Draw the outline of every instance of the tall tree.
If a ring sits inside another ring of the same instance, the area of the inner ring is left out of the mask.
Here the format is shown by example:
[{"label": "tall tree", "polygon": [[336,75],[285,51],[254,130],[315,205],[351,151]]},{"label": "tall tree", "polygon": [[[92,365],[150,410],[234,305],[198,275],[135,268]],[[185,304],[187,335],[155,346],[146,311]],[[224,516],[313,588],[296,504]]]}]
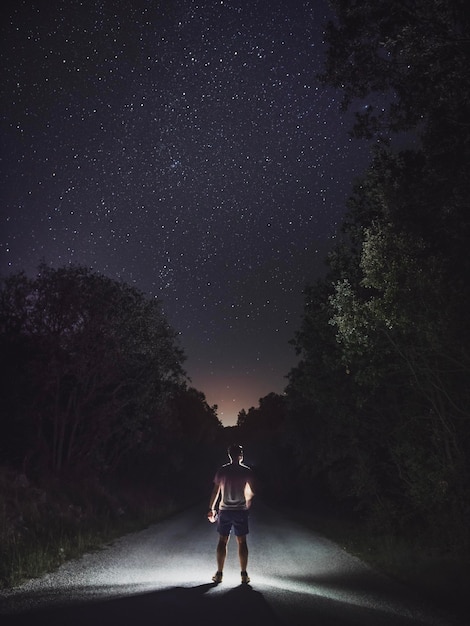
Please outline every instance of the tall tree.
[{"label": "tall tree", "polygon": [[[104,472],[114,466],[128,449],[138,443],[142,429],[164,403],[174,387],[184,379],[182,364],[184,357],[175,333],[165,320],[158,302],[129,286],[92,272],[81,266],[52,269],[42,264],[35,280],[26,283],[22,275],[8,279],[2,286],[2,342],[11,349],[17,344],[25,343],[32,349],[22,354],[26,361],[22,366],[28,385],[29,397],[23,409],[34,423],[35,453],[45,455],[49,466],[57,472],[85,466]],[[10,416],[3,415],[4,427]]]},{"label": "tall tree", "polygon": [[[459,526],[462,538],[468,501],[470,438],[468,416],[469,334],[468,319],[470,308],[468,241],[470,235],[469,122],[470,55],[468,12],[461,0],[421,0],[411,3],[364,0],[332,0],[336,16],[327,29],[328,58],[321,80],[344,91],[343,107],[359,109],[353,131],[357,136],[389,139],[395,132],[412,132],[419,140],[412,151],[377,150],[370,169],[355,187],[343,225],[344,243],[330,257],[331,270],[320,290],[308,289],[302,329],[295,340],[302,361],[290,374],[291,421],[298,426],[313,424],[324,433],[335,432],[327,403],[319,403],[322,378],[331,387],[337,379],[343,396],[349,398],[347,410],[336,411],[338,440],[349,471],[341,492],[351,489],[369,510],[383,508],[382,520],[427,519],[442,532],[451,518],[453,531]],[[348,383],[342,381],[318,359],[325,341],[330,336],[328,353],[349,372]],[[313,431],[298,447],[315,452],[317,460],[328,446],[315,444]],[[335,329],[336,338],[331,342],[330,328]],[[328,466],[324,459],[316,468]]]},{"label": "tall tree", "polygon": [[395,0],[329,0],[336,17],[327,25],[326,40],[328,45],[325,69],[321,76],[324,82],[342,90],[344,95],[343,106],[347,108],[358,99],[363,100],[385,92],[390,98],[387,106],[375,107],[372,103],[357,114],[356,131],[362,135],[372,135],[378,132],[390,132],[445,125],[454,139],[460,132],[468,135],[470,74],[469,69],[470,42],[468,35],[470,23],[465,0],[417,0],[410,2]]}]

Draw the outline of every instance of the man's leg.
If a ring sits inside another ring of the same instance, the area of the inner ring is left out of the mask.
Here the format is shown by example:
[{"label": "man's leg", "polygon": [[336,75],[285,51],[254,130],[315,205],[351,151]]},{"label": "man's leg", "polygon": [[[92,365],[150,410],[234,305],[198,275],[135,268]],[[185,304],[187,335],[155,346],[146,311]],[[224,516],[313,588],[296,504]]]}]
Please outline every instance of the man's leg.
[{"label": "man's leg", "polygon": [[225,561],[227,553],[227,547],[229,536],[219,535],[219,539],[216,550],[217,562],[218,571],[221,572],[223,571]]},{"label": "man's leg", "polygon": [[248,548],[245,534],[244,536],[237,536],[238,546],[238,554],[240,563],[240,567],[242,572],[246,572],[247,568],[248,558]]},{"label": "man's leg", "polygon": [[227,547],[229,536],[219,535],[219,538],[216,551],[217,567],[217,571],[212,580],[217,583],[220,583],[222,580],[222,574],[227,553]]}]

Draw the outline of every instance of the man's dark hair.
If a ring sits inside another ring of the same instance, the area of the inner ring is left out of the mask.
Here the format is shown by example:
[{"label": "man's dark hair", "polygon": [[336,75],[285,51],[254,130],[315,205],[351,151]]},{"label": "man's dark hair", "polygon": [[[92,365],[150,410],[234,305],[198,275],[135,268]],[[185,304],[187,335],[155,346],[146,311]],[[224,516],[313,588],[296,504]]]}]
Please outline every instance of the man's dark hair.
[{"label": "man's dark hair", "polygon": [[240,455],[243,456],[243,448],[241,445],[235,444],[231,444],[228,448],[227,452],[232,459],[237,459]]}]

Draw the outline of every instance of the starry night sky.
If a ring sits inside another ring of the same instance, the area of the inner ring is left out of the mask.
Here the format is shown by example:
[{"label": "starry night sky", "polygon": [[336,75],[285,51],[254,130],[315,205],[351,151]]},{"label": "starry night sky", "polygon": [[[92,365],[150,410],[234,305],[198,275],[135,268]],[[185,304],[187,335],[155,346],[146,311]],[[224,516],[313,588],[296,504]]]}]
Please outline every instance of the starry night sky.
[{"label": "starry night sky", "polygon": [[299,327],[305,283],[318,277],[345,210],[353,179],[363,172],[370,159],[369,146],[349,137],[351,121],[339,113],[340,94],[320,86],[315,75],[321,70],[324,51],[323,32],[328,14],[327,0],[216,0],[15,1],[2,3],[1,62],[2,169],[0,223],[0,271],[3,275],[22,270],[34,275],[41,258],[55,267],[74,262],[133,285],[161,301],[170,324],[180,333],[191,384],[205,393],[208,402],[219,406],[218,416],[226,426],[235,423],[239,410],[249,408],[271,391],[281,393],[296,356],[289,342]]}]

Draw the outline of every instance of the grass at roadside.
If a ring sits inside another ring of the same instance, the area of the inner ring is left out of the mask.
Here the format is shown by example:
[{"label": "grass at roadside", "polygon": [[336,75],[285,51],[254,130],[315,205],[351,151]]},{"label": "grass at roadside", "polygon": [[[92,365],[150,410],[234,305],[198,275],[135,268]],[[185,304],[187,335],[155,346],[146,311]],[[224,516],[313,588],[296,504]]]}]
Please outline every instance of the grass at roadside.
[{"label": "grass at roadside", "polygon": [[375,569],[415,589],[421,596],[431,599],[436,604],[459,615],[468,615],[468,593],[470,578],[470,554],[464,550],[451,552],[439,546],[433,547],[428,546],[421,540],[371,532],[370,528],[358,521],[332,515],[320,515],[309,512],[295,510],[288,513],[299,522],[314,529]]},{"label": "grass at roadside", "polygon": [[99,549],[104,545],[124,534],[142,529],[182,508],[168,497],[156,496],[155,490],[137,490],[132,488],[111,491],[98,484],[83,483],[65,484],[55,481],[39,486],[33,485],[23,476],[0,467],[0,588],[11,588],[26,580],[54,570],[64,562],[90,551]]},{"label": "grass at roadside", "polygon": [[87,552],[99,549],[104,545],[125,534],[142,529],[172,513],[174,509],[170,503],[166,505],[149,509],[147,514],[132,518],[127,516],[119,519],[112,519],[105,517],[83,522],[80,526],[62,520],[54,523],[39,520],[28,528],[24,534],[11,540],[3,540],[0,550],[0,588],[7,588],[15,586],[26,580],[54,570],[66,561],[80,556]]}]

